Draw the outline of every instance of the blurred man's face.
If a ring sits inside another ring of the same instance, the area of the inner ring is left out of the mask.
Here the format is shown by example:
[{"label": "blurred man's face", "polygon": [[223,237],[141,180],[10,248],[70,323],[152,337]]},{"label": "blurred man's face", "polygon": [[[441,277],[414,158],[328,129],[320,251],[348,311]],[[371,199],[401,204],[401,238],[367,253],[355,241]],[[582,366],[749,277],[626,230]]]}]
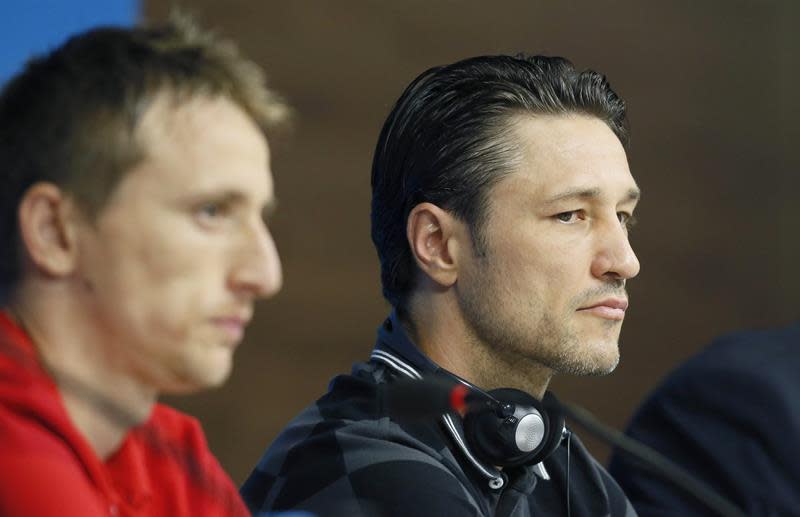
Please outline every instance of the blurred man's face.
[{"label": "blurred man's face", "polygon": [[557,372],[596,374],[612,371],[619,360],[618,339],[627,304],[625,281],[639,274],[639,264],[628,240],[628,221],[637,203],[638,189],[629,171],[625,152],[616,136],[601,120],[587,116],[541,116],[519,118],[514,132],[524,152],[519,169],[498,182],[489,194],[489,208],[483,233],[486,243],[485,256],[473,256],[457,283],[459,302],[476,338],[495,351],[513,360],[531,360]]},{"label": "blurred man's face", "polygon": [[96,220],[81,228],[79,273],[83,278],[88,309],[96,316],[101,337],[105,337],[110,359],[144,382],[160,391],[181,392],[219,385],[228,377],[232,364],[232,356],[253,313],[253,300],[275,294],[282,283],[281,266],[272,238],[262,217],[273,204],[273,186],[267,142],[252,120],[232,102],[224,98],[196,97],[178,105],[164,94],[145,113],[137,132],[146,154],[144,161],[125,175]]}]

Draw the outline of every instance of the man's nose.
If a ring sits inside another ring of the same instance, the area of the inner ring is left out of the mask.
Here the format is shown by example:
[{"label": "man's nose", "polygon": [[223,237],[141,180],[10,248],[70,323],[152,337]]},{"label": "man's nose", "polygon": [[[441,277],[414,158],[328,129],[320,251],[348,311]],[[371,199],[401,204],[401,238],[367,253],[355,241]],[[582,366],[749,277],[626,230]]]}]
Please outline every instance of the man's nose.
[{"label": "man's nose", "polygon": [[262,222],[248,235],[247,244],[241,248],[237,263],[232,272],[230,280],[233,288],[238,291],[246,292],[255,298],[268,298],[276,294],[282,286],[282,267],[275,243],[269,230]]},{"label": "man's nose", "polygon": [[625,280],[635,277],[640,272],[640,264],[631,246],[626,229],[617,221],[610,224],[599,240],[598,251],[592,264],[592,275],[598,278],[611,278],[619,280]]}]

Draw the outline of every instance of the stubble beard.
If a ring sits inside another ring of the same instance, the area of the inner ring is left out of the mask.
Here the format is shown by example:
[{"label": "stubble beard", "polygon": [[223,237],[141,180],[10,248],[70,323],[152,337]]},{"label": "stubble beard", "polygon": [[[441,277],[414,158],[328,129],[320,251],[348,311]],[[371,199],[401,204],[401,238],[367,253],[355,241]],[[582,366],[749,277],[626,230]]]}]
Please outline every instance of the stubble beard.
[{"label": "stubble beard", "polygon": [[[503,273],[492,266],[485,256],[481,261],[480,269],[472,280],[470,288],[462,291],[458,299],[464,319],[474,337],[475,344],[484,349],[482,367],[497,376],[511,369],[518,375],[526,370],[541,371],[543,367],[555,373],[588,376],[606,375],[616,368],[619,358],[617,348],[612,358],[592,349],[609,344],[588,342],[578,334],[571,319],[575,317],[575,310],[580,306],[578,300],[570,303],[565,314],[559,315],[547,310],[543,301],[536,298],[520,300],[500,290],[498,281]],[[607,322],[608,331],[620,322]]]}]

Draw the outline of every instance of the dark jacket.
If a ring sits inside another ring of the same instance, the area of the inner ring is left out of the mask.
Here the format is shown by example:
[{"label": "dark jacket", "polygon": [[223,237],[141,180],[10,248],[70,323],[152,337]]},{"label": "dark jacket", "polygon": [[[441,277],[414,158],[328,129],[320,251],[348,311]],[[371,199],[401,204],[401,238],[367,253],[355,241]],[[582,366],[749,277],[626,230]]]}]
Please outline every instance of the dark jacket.
[{"label": "dark jacket", "polygon": [[[572,436],[569,452],[566,439],[543,464],[499,470],[476,459],[465,440],[460,417],[454,413],[429,422],[407,421],[388,415],[382,404],[378,386],[399,379],[436,371],[438,367],[420,352],[407,337],[393,315],[379,330],[378,341],[369,362],[355,365],[351,374],[334,377],[327,394],[293,420],[270,447],[240,491],[252,511],[306,509],[321,516],[492,516],[567,515],[567,486],[571,516],[631,516],[636,515],[624,495],[605,470],[590,456],[577,437]],[[570,460],[569,481],[567,475],[567,456]]]},{"label": "dark jacket", "polygon": [[[634,438],[648,444],[685,468],[751,516],[800,515],[800,324],[783,329],[733,334],[720,339],[676,370],[648,399],[632,420],[628,432]],[[610,469],[642,516],[707,516],[708,510],[666,482],[651,476],[619,454],[614,454]]]}]

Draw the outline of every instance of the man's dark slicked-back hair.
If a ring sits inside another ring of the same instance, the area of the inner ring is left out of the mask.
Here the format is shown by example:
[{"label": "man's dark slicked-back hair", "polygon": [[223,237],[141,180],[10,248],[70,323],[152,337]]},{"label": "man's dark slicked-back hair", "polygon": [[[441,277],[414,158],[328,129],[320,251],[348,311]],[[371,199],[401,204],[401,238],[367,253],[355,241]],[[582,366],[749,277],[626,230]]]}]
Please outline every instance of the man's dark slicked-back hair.
[{"label": "man's dark slicked-back hair", "polygon": [[605,76],[590,70],[579,72],[565,58],[538,56],[482,56],[427,70],[411,83],[398,100],[383,126],[374,154],[371,182],[372,186],[371,231],[381,264],[381,277],[384,297],[395,307],[402,311],[413,288],[417,268],[406,237],[407,218],[412,208],[421,202],[429,202],[449,211],[468,224],[477,252],[482,253],[485,245],[482,233],[489,190],[500,178],[514,171],[521,158],[521,150],[513,132],[513,120],[524,115],[582,114],[596,117],[606,123],[623,144],[627,147],[628,135],[624,101],[612,90]]},{"label": "man's dark slicked-back hair", "polygon": [[96,215],[124,174],[145,157],[146,153],[136,136],[139,121],[155,98],[162,94],[170,95],[176,106],[196,96],[226,97],[244,112],[263,130],[282,120],[287,112],[286,106],[266,86],[264,75],[257,65],[243,57],[232,43],[200,29],[186,16],[176,12],[168,23],[158,27],[123,28],[99,28],[75,36],[48,54],[32,60],[23,71],[7,83],[0,94],[0,293],[0,306],[10,301],[20,280],[22,246],[18,229],[17,209],[26,191],[37,182],[53,183],[75,199],[88,216]]}]

